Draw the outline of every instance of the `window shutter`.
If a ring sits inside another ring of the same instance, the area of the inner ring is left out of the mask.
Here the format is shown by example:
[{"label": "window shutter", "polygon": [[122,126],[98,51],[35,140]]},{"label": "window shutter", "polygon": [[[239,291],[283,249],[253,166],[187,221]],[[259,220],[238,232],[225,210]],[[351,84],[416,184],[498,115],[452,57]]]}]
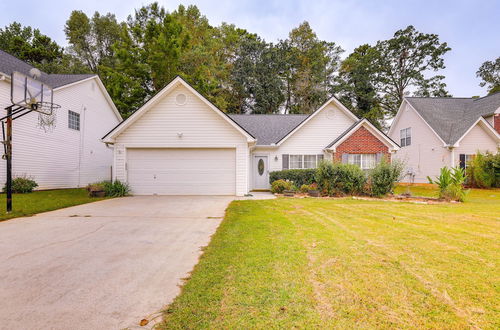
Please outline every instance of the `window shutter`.
[{"label": "window shutter", "polygon": [[383,157],[383,153],[377,153],[376,156],[376,163],[377,163],[381,162]]},{"label": "window shutter", "polygon": [[289,155],[287,154],[283,154],[282,157],[282,167],[283,171],[285,169],[289,169]]},{"label": "window shutter", "polygon": [[342,156],[342,163],[347,164],[348,162],[348,158],[349,154],[347,153],[343,153]]},{"label": "window shutter", "polygon": [[464,154],[460,154],[459,157],[459,165],[461,169],[465,169],[466,165],[466,155]]}]

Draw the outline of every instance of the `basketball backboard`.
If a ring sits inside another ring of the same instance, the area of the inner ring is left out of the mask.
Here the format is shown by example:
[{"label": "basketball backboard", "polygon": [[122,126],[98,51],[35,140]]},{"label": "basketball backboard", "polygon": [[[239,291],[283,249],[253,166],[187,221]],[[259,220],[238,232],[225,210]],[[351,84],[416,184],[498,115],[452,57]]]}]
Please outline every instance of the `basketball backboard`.
[{"label": "basketball backboard", "polygon": [[13,72],[11,78],[11,100],[12,104],[36,111],[48,115],[52,114],[53,108],[53,89],[45,83],[18,72]]}]

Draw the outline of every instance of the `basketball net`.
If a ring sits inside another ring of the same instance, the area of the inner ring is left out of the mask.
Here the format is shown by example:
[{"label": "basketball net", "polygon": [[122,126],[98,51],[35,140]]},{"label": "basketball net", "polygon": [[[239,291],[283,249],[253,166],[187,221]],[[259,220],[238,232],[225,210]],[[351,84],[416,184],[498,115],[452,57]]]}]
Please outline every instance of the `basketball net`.
[{"label": "basketball net", "polygon": [[42,129],[46,132],[51,132],[55,128],[57,121],[57,109],[61,106],[48,102],[38,102],[32,105],[32,109],[38,113],[38,127]]}]

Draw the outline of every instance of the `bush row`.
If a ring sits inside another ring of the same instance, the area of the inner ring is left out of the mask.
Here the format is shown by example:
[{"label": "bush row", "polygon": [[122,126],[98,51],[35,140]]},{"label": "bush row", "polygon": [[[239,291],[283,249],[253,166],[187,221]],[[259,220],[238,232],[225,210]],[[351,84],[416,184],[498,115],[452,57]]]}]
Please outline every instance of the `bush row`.
[{"label": "bush row", "polygon": [[383,196],[389,193],[393,190],[395,184],[400,178],[403,168],[402,164],[398,162],[389,163],[385,161],[380,162],[375,168],[366,173],[356,165],[349,164],[335,163],[325,160],[320,163],[317,169],[303,169],[285,170],[273,172],[270,175],[273,193],[280,193],[285,190],[298,190],[298,186],[304,191],[312,187],[319,189],[322,195],[327,196],[337,196],[367,194],[373,196]]}]

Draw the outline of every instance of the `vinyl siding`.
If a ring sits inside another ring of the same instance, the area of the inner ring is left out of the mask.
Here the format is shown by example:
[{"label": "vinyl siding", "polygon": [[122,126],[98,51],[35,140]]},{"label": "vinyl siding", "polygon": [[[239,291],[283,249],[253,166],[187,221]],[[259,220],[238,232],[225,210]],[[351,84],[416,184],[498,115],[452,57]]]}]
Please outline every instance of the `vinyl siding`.
[{"label": "vinyl siding", "polygon": [[[101,142],[100,138],[119,122],[119,121],[94,79],[54,91],[54,102],[62,106],[57,112],[56,126],[47,132],[37,126],[38,120],[38,114],[34,112],[15,120],[13,124],[13,175],[31,175],[39,184],[38,189],[46,189],[80,187],[92,182],[111,178],[111,168],[113,157],[113,151]],[[0,80],[0,91],[1,113],[5,113],[4,108],[10,104],[10,83]],[[68,128],[68,110],[80,113],[80,131],[73,130]],[[0,161],[0,183],[5,183],[5,161]]]},{"label": "vinyl siding", "polygon": [[[324,109],[287,139],[277,148],[263,147],[256,147],[251,155],[257,155],[268,155],[269,165],[269,171],[273,171],[282,170],[282,154],[299,154],[303,155],[310,154],[324,154],[325,159],[331,159],[331,155],[323,153],[323,149],[353,124],[354,120],[346,115],[344,111],[339,109],[335,104],[331,103],[324,108]],[[250,177],[257,171],[251,165],[251,173]]]},{"label": "vinyl siding", "polygon": [[[197,96],[189,91],[185,86],[179,85],[163,97],[145,113],[115,138],[115,149],[116,179],[126,179],[126,148],[236,148],[236,195],[242,195],[248,192],[248,145],[245,136],[218,114],[214,111]],[[178,105],[175,100],[178,93],[183,93],[187,95],[186,105]],[[182,137],[178,137],[178,133],[182,133]]]},{"label": "vinyl siding", "polygon": [[398,143],[400,143],[400,130],[406,128],[411,127],[411,145],[403,147],[395,153],[394,158],[404,162],[406,169],[415,172],[415,182],[422,183],[428,182],[427,176],[433,177],[439,174],[440,168],[444,166],[450,166],[451,154],[447,149],[443,147],[443,143],[412,108],[405,102],[404,106],[402,107],[400,117],[391,129],[389,136]]},{"label": "vinyl siding", "polygon": [[498,147],[494,140],[485,130],[480,124],[475,125],[465,137],[460,141],[459,146],[455,150],[455,166],[459,166],[459,154],[474,154],[478,152],[478,151],[485,152],[487,151],[495,153]]}]

